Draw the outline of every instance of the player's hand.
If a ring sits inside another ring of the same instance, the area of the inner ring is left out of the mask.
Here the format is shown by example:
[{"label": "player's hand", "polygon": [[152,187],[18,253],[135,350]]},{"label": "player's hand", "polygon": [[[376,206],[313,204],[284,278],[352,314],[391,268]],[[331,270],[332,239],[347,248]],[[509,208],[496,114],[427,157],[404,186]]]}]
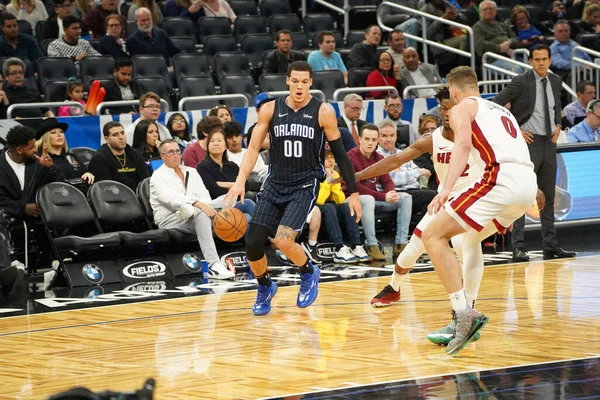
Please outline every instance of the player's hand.
[{"label": "player's hand", "polygon": [[536,201],[539,211],[543,210],[545,206],[546,200],[546,198],[543,192],[539,189],[537,191],[536,197]]},{"label": "player's hand", "polygon": [[561,130],[560,126],[557,125],[554,130],[552,134],[552,143],[556,143],[559,137]]},{"label": "player's hand", "polygon": [[39,214],[38,213],[37,205],[34,203],[29,203],[25,205],[25,214],[29,216],[36,217],[38,217]]},{"label": "player's hand", "polygon": [[356,216],[356,222],[358,223],[362,217],[362,210],[359,197],[359,193],[354,193],[349,197],[348,202],[351,217],[352,216]]},{"label": "player's hand", "polygon": [[194,203],[194,207],[198,208],[203,211],[206,215],[210,217],[214,217],[217,213],[217,211],[212,207],[208,205],[198,201]]},{"label": "player's hand", "polygon": [[526,143],[530,144],[533,143],[534,139],[534,136],[532,132],[525,130],[521,130],[523,136],[526,142]]},{"label": "player's hand", "polygon": [[34,154],[35,159],[37,160],[39,164],[46,168],[51,168],[53,165],[53,161],[51,157],[48,153],[47,148],[44,144],[41,156]]},{"label": "player's hand", "polygon": [[428,214],[430,215],[437,214],[440,210],[444,208],[446,202],[447,202],[449,195],[449,191],[445,190],[442,190],[439,194],[434,197],[434,198],[428,206]]},{"label": "player's hand", "polygon": [[238,197],[243,204],[245,192],[245,185],[242,183],[236,181],[230,189],[226,195],[223,200],[225,207],[229,207],[234,205],[238,201]]},{"label": "player's hand", "polygon": [[88,184],[91,185],[94,183],[94,179],[95,179],[94,175],[88,172],[87,172],[81,176],[81,179],[85,181],[87,181]]},{"label": "player's hand", "polygon": [[390,203],[397,203],[399,200],[399,196],[397,192],[395,191],[390,191],[386,193],[385,198],[385,202]]}]

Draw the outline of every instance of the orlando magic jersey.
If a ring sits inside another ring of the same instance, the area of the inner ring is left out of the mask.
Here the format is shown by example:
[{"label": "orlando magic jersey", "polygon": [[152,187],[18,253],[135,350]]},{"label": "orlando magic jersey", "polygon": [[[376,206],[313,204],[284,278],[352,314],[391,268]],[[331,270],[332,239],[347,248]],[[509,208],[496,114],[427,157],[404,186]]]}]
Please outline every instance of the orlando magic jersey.
[{"label": "orlando magic jersey", "polygon": [[291,186],[297,185],[310,180],[316,179],[322,181],[325,175],[325,170],[322,164],[323,155],[324,137],[323,129],[319,124],[319,112],[322,102],[313,96],[308,104],[296,112],[289,107],[285,101],[286,97],[281,97],[276,100],[269,128],[270,140],[270,153],[269,180],[275,183]]}]

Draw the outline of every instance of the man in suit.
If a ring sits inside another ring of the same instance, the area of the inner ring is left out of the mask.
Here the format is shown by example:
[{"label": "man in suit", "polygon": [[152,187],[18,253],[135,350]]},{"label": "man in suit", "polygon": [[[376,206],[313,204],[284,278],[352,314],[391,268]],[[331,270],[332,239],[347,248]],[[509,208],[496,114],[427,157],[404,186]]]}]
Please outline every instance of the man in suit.
[{"label": "man in suit", "polygon": [[[529,146],[530,154],[537,177],[537,185],[546,197],[546,205],[540,212],[541,218],[544,258],[551,258],[574,257],[576,253],[566,251],[558,244],[554,220],[554,203],[557,168],[556,157],[556,143],[561,130],[561,105],[560,100],[561,80],[559,76],[548,73],[552,60],[550,48],[543,44],[537,44],[531,50],[529,60],[534,69],[517,76],[494,98],[494,102],[503,106],[510,102],[512,112],[519,123],[524,137]],[[524,235],[525,215],[513,223],[512,235],[513,261],[529,261],[529,257],[524,248]]]},{"label": "man in suit", "polygon": [[[404,66],[400,69],[400,77],[403,87],[414,85],[441,84],[442,82],[441,78],[433,65],[421,63],[417,52],[414,47],[409,47],[404,50],[403,55]],[[417,90],[418,94],[418,97],[433,97],[436,93],[434,88],[422,89]]]},{"label": "man in suit", "polygon": [[359,132],[361,132],[362,128],[366,123],[366,121],[360,119],[360,115],[362,110],[363,99],[359,94],[350,93],[344,97],[344,111],[342,115],[338,120],[338,127],[348,129],[352,136],[356,145],[359,145]]}]

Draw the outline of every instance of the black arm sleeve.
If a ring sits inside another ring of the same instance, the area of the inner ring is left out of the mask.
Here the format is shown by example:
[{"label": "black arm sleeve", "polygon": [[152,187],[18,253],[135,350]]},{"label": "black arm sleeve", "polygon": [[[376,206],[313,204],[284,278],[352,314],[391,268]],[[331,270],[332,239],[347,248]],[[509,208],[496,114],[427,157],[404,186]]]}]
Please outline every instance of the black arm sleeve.
[{"label": "black arm sleeve", "polygon": [[329,144],[334,155],[337,164],[340,170],[340,174],[345,181],[349,193],[357,193],[358,189],[356,184],[354,172],[352,165],[348,156],[344,148],[343,143],[341,137],[337,139],[329,142]]}]

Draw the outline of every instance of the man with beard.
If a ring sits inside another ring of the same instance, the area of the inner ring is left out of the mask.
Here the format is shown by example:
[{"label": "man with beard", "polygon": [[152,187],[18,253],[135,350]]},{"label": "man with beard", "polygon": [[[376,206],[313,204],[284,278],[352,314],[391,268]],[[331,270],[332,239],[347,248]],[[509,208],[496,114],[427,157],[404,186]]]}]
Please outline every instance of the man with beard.
[{"label": "man with beard", "polygon": [[[389,93],[385,99],[384,108],[387,114],[387,118],[384,120],[389,120],[395,124],[397,128],[397,139],[396,147],[401,148],[402,144],[407,146],[414,143],[419,138],[419,134],[410,122],[405,120],[401,120],[401,116],[403,111],[403,104],[401,98],[395,93]],[[408,135],[404,134],[408,132]]]},{"label": "man with beard", "polygon": [[[103,85],[106,91],[106,95],[103,101],[111,101],[134,100],[139,99],[143,94],[147,92],[146,88],[138,82],[132,79],[132,61],[128,58],[117,58],[115,61],[115,67],[113,72],[114,80]],[[105,110],[109,114],[115,114],[134,113],[137,111],[134,106],[124,106],[120,107],[112,107]]]},{"label": "man with beard", "polygon": [[142,7],[135,11],[138,30],[129,37],[127,42],[127,46],[131,56],[142,54],[146,54],[163,55],[168,66],[170,58],[183,51],[171,39],[166,32],[159,28],[153,27],[152,14],[148,8]]}]

